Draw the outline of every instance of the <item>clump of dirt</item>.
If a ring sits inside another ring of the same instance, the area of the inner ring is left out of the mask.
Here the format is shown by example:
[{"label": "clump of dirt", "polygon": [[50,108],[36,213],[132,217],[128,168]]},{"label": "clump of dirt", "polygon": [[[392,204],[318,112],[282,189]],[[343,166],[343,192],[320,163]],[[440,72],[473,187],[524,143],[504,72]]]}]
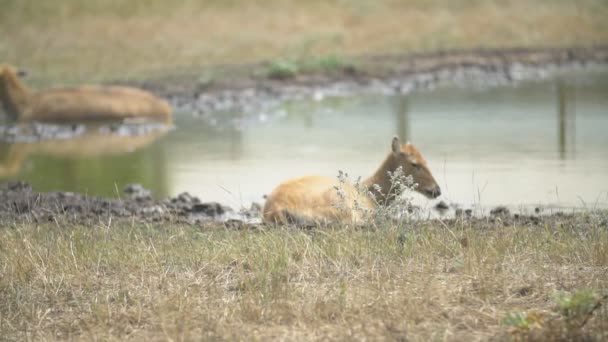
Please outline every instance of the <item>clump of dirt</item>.
[{"label": "clump of dirt", "polygon": [[512,226],[544,229],[548,227],[557,230],[586,232],[591,231],[589,227],[594,227],[599,226],[608,227],[608,211],[604,210],[583,211],[579,210],[571,210],[567,212],[559,211],[549,212],[545,214],[531,214],[511,213],[505,206],[499,206],[491,210],[490,215],[486,216],[475,216],[464,211],[460,210],[454,218],[443,219],[442,223],[449,227],[458,228],[472,228],[484,230],[494,230]]},{"label": "clump of dirt", "polygon": [[137,184],[132,184],[125,187],[124,191],[125,197],[114,199],[88,196],[81,194],[69,192],[51,192],[45,193],[33,191],[30,185],[24,182],[12,182],[5,185],[0,191],[0,220],[5,222],[18,221],[32,221],[36,222],[53,221],[59,217],[65,218],[71,221],[86,223],[104,221],[110,218],[134,218],[140,220],[159,222],[163,221],[172,222],[198,223],[207,222],[222,222],[240,217],[245,220],[255,215],[247,212],[236,212],[231,208],[215,202],[203,202],[198,198],[187,193],[182,193],[175,197],[158,200],[152,198],[150,191]]}]

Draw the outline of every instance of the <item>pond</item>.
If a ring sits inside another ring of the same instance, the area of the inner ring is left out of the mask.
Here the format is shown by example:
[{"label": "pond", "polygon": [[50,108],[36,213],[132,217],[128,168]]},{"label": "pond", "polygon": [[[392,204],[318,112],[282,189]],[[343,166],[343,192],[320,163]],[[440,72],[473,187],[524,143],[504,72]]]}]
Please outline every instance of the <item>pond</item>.
[{"label": "pond", "polygon": [[[399,135],[403,141],[411,141],[421,150],[442,189],[441,200],[466,208],[489,208],[502,204],[512,208],[556,207],[561,208],[583,207],[590,208],[608,208],[608,70],[572,72],[541,81],[525,82],[507,86],[467,87],[445,86],[435,90],[404,95],[361,95],[285,102],[270,112],[249,114],[222,112],[201,117],[187,112],[175,113],[175,128],[169,131],[153,129],[137,134],[123,134],[109,142],[91,128],[78,139],[65,139],[37,142],[0,143],[0,180],[24,180],[40,191],[70,191],[114,197],[122,196],[121,190],[127,183],[140,183],[151,190],[155,197],[172,196],[186,191],[206,201],[216,201],[237,208],[250,206],[252,202],[263,202],[263,197],[284,179],[309,174],[337,176],[339,169],[354,177],[368,177],[379,165],[389,150],[392,136]],[[429,201],[416,194],[415,203],[431,207],[437,200]],[[4,125],[4,137],[13,128]]]}]

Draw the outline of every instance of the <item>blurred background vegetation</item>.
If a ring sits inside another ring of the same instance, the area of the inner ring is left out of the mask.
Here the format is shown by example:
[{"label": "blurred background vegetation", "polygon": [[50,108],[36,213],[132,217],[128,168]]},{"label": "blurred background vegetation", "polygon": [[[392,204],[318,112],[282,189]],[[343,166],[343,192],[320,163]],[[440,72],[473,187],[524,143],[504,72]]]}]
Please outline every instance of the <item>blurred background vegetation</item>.
[{"label": "blurred background vegetation", "polygon": [[0,55],[3,61],[35,70],[33,74],[42,79],[65,82],[96,81],[138,78],[191,68],[221,64],[250,63],[281,58],[302,58],[327,55],[345,57],[412,53],[458,48],[596,45],[608,42],[608,2],[604,0],[541,0],[537,1],[519,0],[492,1],[470,0],[309,0],[305,1],[289,0],[185,0],[177,1],[155,0],[72,0],[50,1],[28,0],[2,0],[0,15]]}]

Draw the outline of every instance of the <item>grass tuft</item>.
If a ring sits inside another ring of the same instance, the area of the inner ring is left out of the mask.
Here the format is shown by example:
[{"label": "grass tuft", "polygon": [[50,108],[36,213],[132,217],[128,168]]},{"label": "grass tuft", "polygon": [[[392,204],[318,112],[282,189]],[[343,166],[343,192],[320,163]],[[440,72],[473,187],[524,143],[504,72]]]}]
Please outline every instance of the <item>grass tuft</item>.
[{"label": "grass tuft", "polygon": [[321,73],[332,73],[349,70],[354,70],[356,65],[334,54],[333,54],[316,57],[304,57],[296,59],[291,59],[281,58],[273,60],[267,66],[266,76],[273,79],[292,79],[300,74]]},{"label": "grass tuft", "polygon": [[289,59],[277,59],[272,61],[271,61],[268,67],[267,73],[267,77],[277,79],[286,79],[295,77],[299,72],[299,68],[298,64],[294,61]]}]

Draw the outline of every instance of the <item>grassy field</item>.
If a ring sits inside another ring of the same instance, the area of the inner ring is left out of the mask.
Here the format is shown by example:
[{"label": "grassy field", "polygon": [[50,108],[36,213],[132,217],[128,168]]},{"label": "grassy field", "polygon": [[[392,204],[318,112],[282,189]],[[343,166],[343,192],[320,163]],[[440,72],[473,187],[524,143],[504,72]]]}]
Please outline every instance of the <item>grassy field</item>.
[{"label": "grassy field", "polygon": [[[499,218],[418,221],[402,226],[387,224],[371,229],[343,227],[308,230],[269,226],[244,231],[219,225],[201,227],[178,224],[107,220],[93,225],[72,223],[59,216],[48,222],[0,222],[0,340],[109,340],[113,341],[268,340],[377,340],[402,341],[549,340],[608,340],[608,212],[589,212],[530,220]],[[585,46],[608,43],[608,3],[604,0],[565,1],[393,0],[276,0],[238,1],[234,0],[180,1],[150,0],[61,1],[3,0],[0,6],[0,61],[28,68],[36,85],[140,79],[225,64],[269,62],[270,70],[286,73],[295,68],[336,68],[352,57],[486,47]]]},{"label": "grassy field", "polygon": [[181,70],[196,70],[203,66],[231,63],[249,63],[280,58],[305,58],[319,56],[349,57],[433,51],[440,49],[490,47],[582,46],[608,43],[608,2],[601,0],[564,1],[539,1],[515,0],[506,1],[448,0],[384,0],[298,1],[294,0],[222,1],[107,0],[103,1],[66,0],[59,1],[3,0],[0,15],[0,55],[3,61],[29,68],[38,82],[72,82],[139,78]]},{"label": "grassy field", "polygon": [[60,222],[42,224],[24,223],[4,224],[0,231],[0,335],[7,340],[169,340],[318,340],[473,341],[494,338],[498,340],[600,340],[608,338],[608,314],[606,299],[608,284],[608,215],[604,212],[592,212],[573,216],[556,216],[536,224],[526,221],[493,219],[417,222],[404,227],[387,226],[380,229],[359,229],[343,228],[308,231],[286,228],[246,230],[121,222],[107,222],[88,227]]}]

